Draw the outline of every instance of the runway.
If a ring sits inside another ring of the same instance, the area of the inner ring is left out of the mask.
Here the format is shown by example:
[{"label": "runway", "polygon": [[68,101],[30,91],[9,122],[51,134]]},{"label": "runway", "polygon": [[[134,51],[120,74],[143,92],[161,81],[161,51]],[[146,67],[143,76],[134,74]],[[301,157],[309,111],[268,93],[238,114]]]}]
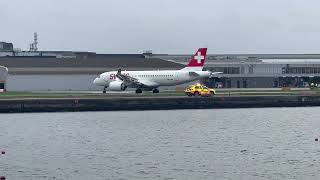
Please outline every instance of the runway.
[{"label": "runway", "polygon": [[[162,91],[157,94],[150,92],[144,92],[141,94],[137,94],[133,91],[107,91],[105,95],[100,91],[42,91],[14,92],[10,92],[0,93],[0,100],[11,99],[71,99],[75,98],[80,99],[100,99],[111,98],[115,99],[120,98],[177,98],[182,98],[187,97],[183,91],[176,91],[170,90]],[[305,88],[300,88],[288,90],[284,90],[279,88],[271,88],[269,89],[216,89],[216,95],[213,97],[227,97],[250,96],[316,96],[320,94],[318,90],[312,90]]]},{"label": "runway", "polygon": [[108,111],[131,110],[159,110],[182,109],[199,109],[222,108],[250,108],[273,107],[290,107],[313,106],[320,106],[320,97],[318,91],[312,90],[293,90],[289,91],[277,90],[248,90],[244,91],[226,90],[219,90],[215,96],[211,97],[188,97],[182,92],[169,91],[156,94],[145,92],[141,94],[136,94],[132,91],[118,92],[109,92],[105,94],[96,91],[84,92],[8,92],[0,94],[0,112],[6,113],[11,112],[48,112],[81,111]]}]

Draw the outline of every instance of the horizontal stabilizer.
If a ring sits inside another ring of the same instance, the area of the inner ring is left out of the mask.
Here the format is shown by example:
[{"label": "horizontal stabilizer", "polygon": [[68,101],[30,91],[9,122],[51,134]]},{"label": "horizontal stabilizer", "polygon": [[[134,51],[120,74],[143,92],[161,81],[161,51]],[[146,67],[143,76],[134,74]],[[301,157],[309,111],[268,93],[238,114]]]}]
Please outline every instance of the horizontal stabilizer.
[{"label": "horizontal stabilizer", "polygon": [[211,72],[210,77],[211,79],[211,77],[215,77],[215,75],[219,74],[223,74],[223,72]]},{"label": "horizontal stabilizer", "polygon": [[200,76],[198,73],[194,72],[189,72],[189,75],[193,77]]}]

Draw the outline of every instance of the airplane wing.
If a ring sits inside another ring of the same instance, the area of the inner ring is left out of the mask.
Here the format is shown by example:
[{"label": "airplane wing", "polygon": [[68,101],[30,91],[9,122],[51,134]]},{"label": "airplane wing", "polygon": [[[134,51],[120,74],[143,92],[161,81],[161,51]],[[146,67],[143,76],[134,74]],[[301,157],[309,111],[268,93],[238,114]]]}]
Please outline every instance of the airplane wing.
[{"label": "airplane wing", "polygon": [[123,81],[124,84],[129,87],[142,87],[146,88],[153,87],[158,87],[158,84],[151,81],[145,80],[140,80],[136,78],[132,77],[128,75],[122,74],[120,69],[119,69],[116,75],[116,77]]},{"label": "airplane wing", "polygon": [[116,75],[116,77],[123,81],[123,83],[127,86],[132,86],[136,87],[134,86],[140,87],[144,85],[138,81],[139,80],[128,75],[123,74],[121,73],[121,69],[119,69]]}]

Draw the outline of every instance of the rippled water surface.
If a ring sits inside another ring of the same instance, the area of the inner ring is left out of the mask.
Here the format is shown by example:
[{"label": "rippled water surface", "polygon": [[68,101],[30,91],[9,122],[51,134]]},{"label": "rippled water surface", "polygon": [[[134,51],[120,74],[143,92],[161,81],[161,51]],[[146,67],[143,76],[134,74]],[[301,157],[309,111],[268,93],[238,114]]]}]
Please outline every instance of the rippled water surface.
[{"label": "rippled water surface", "polygon": [[20,179],[142,179],[286,179],[320,179],[320,142],[316,142],[315,138],[320,137],[320,108],[307,108],[224,109],[204,110],[109,112],[44,113],[32,114],[0,114],[0,148],[6,151],[6,155],[0,155],[0,175],[6,176],[7,180]]}]

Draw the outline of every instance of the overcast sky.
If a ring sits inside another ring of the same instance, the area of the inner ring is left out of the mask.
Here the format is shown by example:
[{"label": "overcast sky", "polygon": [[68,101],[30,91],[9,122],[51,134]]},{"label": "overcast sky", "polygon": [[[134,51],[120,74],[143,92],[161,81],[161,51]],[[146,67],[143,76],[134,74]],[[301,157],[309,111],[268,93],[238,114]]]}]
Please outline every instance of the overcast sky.
[{"label": "overcast sky", "polygon": [[33,40],[33,32],[39,32],[39,50],[63,50],[94,51],[100,53],[138,53],[150,48],[154,53],[191,54],[200,46],[208,46],[210,54],[221,53],[320,53],[320,0],[314,0],[212,0],[27,0],[0,0],[0,41],[13,42],[16,48],[28,49],[28,44]]}]

